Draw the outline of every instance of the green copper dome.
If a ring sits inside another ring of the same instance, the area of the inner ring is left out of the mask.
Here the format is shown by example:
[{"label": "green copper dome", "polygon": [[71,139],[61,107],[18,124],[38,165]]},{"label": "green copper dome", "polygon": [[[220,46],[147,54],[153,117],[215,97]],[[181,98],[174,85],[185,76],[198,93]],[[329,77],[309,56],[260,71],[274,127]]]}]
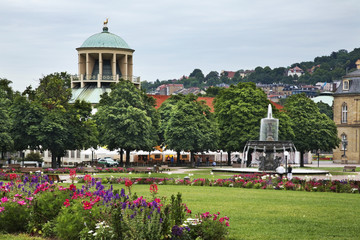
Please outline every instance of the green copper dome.
[{"label": "green copper dome", "polygon": [[91,36],[87,39],[83,43],[80,48],[115,48],[128,49],[132,50],[126,42],[120,37],[116,35],[109,32],[107,27],[104,27],[102,32]]}]

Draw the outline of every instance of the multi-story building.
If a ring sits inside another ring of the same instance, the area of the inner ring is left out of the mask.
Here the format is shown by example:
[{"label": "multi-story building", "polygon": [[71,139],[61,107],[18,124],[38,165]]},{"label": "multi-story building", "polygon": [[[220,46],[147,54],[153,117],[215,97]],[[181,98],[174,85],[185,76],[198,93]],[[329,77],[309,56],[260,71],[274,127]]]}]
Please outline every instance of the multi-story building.
[{"label": "multi-story building", "polygon": [[338,136],[342,141],[339,148],[334,149],[334,162],[360,163],[360,61],[356,62],[357,66],[357,70],[349,73],[344,76],[343,77],[339,87],[334,94],[334,120],[338,130]]}]

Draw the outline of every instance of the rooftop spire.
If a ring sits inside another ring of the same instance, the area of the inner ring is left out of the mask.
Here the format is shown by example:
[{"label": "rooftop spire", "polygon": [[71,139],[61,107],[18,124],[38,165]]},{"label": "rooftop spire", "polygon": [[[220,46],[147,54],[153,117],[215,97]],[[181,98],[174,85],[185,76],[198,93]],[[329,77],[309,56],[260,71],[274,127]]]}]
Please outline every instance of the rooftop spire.
[{"label": "rooftop spire", "polygon": [[103,32],[108,32],[108,27],[107,26],[108,22],[108,18],[106,18],[106,19],[103,24],[104,24],[103,27]]}]

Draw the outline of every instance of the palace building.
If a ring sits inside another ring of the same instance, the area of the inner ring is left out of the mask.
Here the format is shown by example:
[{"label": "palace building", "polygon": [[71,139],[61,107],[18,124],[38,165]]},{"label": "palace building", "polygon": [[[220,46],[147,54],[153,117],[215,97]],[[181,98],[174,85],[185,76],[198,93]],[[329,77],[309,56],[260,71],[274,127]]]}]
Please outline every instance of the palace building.
[{"label": "palace building", "polygon": [[334,104],[333,108],[334,114],[334,121],[338,130],[338,136],[342,141],[338,149],[334,149],[334,162],[351,163],[360,163],[360,59],[356,63],[357,68],[358,69],[343,76],[341,83],[334,94]]}]

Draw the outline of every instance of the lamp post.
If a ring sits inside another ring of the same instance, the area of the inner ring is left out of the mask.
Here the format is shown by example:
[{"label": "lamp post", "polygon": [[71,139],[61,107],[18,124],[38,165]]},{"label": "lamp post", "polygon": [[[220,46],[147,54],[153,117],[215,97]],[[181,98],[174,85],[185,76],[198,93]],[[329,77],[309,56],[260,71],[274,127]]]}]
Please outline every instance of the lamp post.
[{"label": "lamp post", "polygon": [[92,159],[92,164],[94,161],[94,149],[95,148],[91,147]]},{"label": "lamp post", "polygon": [[288,163],[289,152],[287,151],[284,152],[285,158],[285,168],[286,174],[288,170],[287,171]]},{"label": "lamp post", "polygon": [[222,167],[222,155],[223,151],[221,150],[220,149],[220,154],[221,158],[220,156],[221,162],[220,163],[220,167]]},{"label": "lamp post", "polygon": [[320,149],[318,149],[317,152],[318,166],[319,169],[319,162],[320,156],[319,158],[320,153]]},{"label": "lamp post", "polygon": [[346,148],[348,144],[348,141],[345,139],[343,139],[342,142],[344,153],[342,156],[342,157],[346,157]]}]

